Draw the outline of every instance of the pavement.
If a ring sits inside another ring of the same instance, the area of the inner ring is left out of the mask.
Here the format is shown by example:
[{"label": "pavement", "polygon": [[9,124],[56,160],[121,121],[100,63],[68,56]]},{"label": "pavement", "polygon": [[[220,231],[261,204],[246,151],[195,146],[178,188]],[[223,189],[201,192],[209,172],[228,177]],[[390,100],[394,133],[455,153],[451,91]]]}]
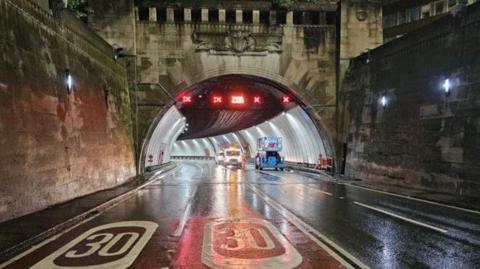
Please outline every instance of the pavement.
[{"label": "pavement", "polygon": [[100,191],[47,208],[6,222],[0,223],[0,263],[15,253],[29,247],[29,246],[49,237],[57,232],[68,228],[83,220],[95,215],[134,193],[136,189],[140,188],[162,174],[170,171],[175,168],[175,164],[171,163],[163,166],[160,166],[155,170],[133,178],[126,183],[114,188]]},{"label": "pavement", "polygon": [[210,162],[181,162],[178,170],[144,187],[114,206],[55,234],[0,264],[0,268],[217,268],[411,268],[477,268],[480,263],[480,213],[372,190],[353,185],[334,182],[327,177],[321,180],[298,172],[256,171],[250,166],[245,170],[228,169]]}]

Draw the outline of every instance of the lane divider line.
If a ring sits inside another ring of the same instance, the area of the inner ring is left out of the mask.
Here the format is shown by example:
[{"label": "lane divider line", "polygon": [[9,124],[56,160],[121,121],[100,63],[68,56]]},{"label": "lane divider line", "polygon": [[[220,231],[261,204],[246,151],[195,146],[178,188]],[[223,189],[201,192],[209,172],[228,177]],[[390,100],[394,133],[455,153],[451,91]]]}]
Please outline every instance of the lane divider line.
[{"label": "lane divider line", "polygon": [[[313,184],[311,183],[282,183],[282,185],[288,185],[286,184],[293,185],[303,185],[315,190],[319,191],[321,193],[331,196],[333,196],[333,194],[322,190],[320,189],[315,188],[309,185]],[[272,174],[264,171],[261,171],[260,174],[265,174],[271,176],[276,177],[281,179],[282,177],[276,174]]]},{"label": "lane divider line", "polygon": [[423,199],[404,195],[374,189],[357,185],[349,183],[341,183],[349,186],[366,190],[370,191],[384,194],[388,195],[407,199],[426,203],[448,208],[455,209],[457,210],[475,214],[480,214],[480,211],[460,207],[441,203]]},{"label": "lane divider line", "polygon": [[443,233],[447,233],[448,231],[444,229],[443,229],[424,223],[405,217],[396,214],[379,208],[361,203],[359,202],[355,202],[353,203],[357,205],[363,207],[382,213],[398,219],[400,219],[413,224],[427,228]]},{"label": "lane divider line", "polygon": [[291,223],[306,235],[319,246],[345,266],[348,268],[360,268],[365,269],[370,268],[341,247],[332,241],[313,227],[306,223],[295,214],[270,197],[270,196],[251,184],[246,185],[264,201],[277,211]]},{"label": "lane divider line", "polygon": [[428,200],[414,197],[395,193],[379,190],[350,183],[348,182],[336,182],[334,178],[329,175],[319,174],[323,176],[327,176],[332,178],[332,180],[325,179],[314,173],[309,173],[300,171],[296,171],[300,174],[304,173],[308,175],[312,176],[317,179],[328,182],[347,185],[351,187],[363,189],[368,191],[380,193],[401,198],[403,198],[416,201],[430,204],[438,206],[457,210],[474,214],[480,214],[479,210],[470,209],[452,205],[442,203]]},{"label": "lane divider line", "polygon": [[187,219],[189,215],[191,212],[191,208],[193,203],[193,199],[197,192],[198,188],[198,186],[195,186],[194,190],[192,192],[187,201],[187,205],[181,220],[179,224],[173,234],[173,236],[179,237],[182,234],[187,221]]}]

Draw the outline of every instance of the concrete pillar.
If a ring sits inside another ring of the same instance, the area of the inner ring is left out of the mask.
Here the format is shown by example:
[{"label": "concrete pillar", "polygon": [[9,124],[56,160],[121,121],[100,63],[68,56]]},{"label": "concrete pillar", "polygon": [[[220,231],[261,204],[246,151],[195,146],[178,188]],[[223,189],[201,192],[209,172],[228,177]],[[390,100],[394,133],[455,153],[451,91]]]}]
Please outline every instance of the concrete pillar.
[{"label": "concrete pillar", "polygon": [[243,11],[244,10],[238,9],[235,10],[236,18],[236,23],[243,23]]},{"label": "concrete pillar", "polygon": [[152,22],[157,22],[157,11],[156,7],[149,7],[149,21]]},{"label": "concrete pillar", "polygon": [[191,10],[190,8],[184,8],[184,21],[186,22],[190,22],[192,21]]},{"label": "concrete pillar", "polygon": [[259,24],[260,22],[260,11],[258,10],[253,10],[252,13],[252,20],[253,24]]},{"label": "concrete pillar", "polygon": [[277,15],[276,11],[272,10],[271,10],[269,14],[269,24],[271,25],[275,25],[277,22],[276,15]]},{"label": "concrete pillar", "polygon": [[324,11],[320,11],[319,14],[319,24],[321,25],[325,25],[327,24],[326,17],[326,13]]},{"label": "concrete pillar", "polygon": [[174,9],[170,7],[169,6],[166,10],[166,22],[169,23],[173,23],[175,21],[174,16]]},{"label": "concrete pillar", "polygon": [[209,10],[206,8],[202,8],[201,11],[201,22],[208,22],[209,20]]},{"label": "concrete pillar", "polygon": [[219,8],[218,13],[219,18],[218,18],[220,23],[225,23],[226,19],[226,10],[224,9],[220,9]]},{"label": "concrete pillar", "polygon": [[134,7],[134,12],[135,20],[138,21],[139,21],[139,11],[138,7]]},{"label": "concrete pillar", "polygon": [[287,11],[286,18],[286,24],[289,25],[293,25],[293,11]]}]

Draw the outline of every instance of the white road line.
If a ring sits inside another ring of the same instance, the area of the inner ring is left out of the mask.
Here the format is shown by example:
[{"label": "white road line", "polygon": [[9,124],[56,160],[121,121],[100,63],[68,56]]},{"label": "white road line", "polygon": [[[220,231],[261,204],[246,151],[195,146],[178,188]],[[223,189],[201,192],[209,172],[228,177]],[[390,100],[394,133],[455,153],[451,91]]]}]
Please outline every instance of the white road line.
[{"label": "white road line", "polygon": [[[329,239],[324,235],[302,220],[297,216],[293,213],[271,198],[266,194],[252,184],[246,185],[268,204],[276,210],[290,222],[306,235],[313,241],[318,245],[341,263],[348,268],[370,268],[341,247]],[[340,256],[336,253],[339,253],[352,262],[347,262],[344,258]]]},{"label": "white road line", "polygon": [[473,210],[465,208],[449,205],[437,202],[427,200],[413,197],[394,193],[378,190],[353,184],[347,183],[342,183],[349,186],[366,190],[370,191],[384,194],[393,196],[412,200],[420,202],[422,202],[439,206],[458,210],[470,213],[479,214],[480,214],[480,211]]},{"label": "white road line", "polygon": [[0,263],[0,268],[3,268],[13,263],[14,262],[19,260],[31,253],[48,244],[54,241],[66,233],[91,220],[95,218],[102,213],[99,213],[95,215],[86,219],[67,229],[43,241],[18,255],[7,261],[1,264]]},{"label": "white road line", "polygon": [[[439,206],[444,207],[475,214],[480,214],[480,211],[446,204],[438,202],[423,199],[409,196],[400,194],[393,193],[366,187],[346,182],[344,183],[339,183],[337,184],[342,184],[357,188],[358,188],[374,192],[380,193],[397,197],[403,198],[420,202],[422,202]],[[328,182],[336,182],[333,180],[328,180],[323,178],[316,174],[301,171],[297,171],[297,173],[304,173],[309,174],[320,180]],[[323,176],[327,176],[330,177],[332,176],[320,174]],[[332,179],[334,179],[333,176]]]},{"label": "white road line", "polygon": [[354,204],[382,213],[411,223],[417,225],[424,227],[443,233],[447,233],[449,231],[424,223],[405,217],[396,214],[385,210],[368,205],[358,202],[354,202]]},{"label": "white road line", "polygon": [[187,221],[187,219],[190,213],[192,204],[193,204],[193,199],[196,194],[197,190],[198,190],[198,186],[195,186],[194,190],[192,192],[187,201],[187,205],[181,220],[176,230],[174,231],[173,236],[179,237],[182,234]]},{"label": "white road line", "polygon": [[319,189],[313,188],[309,186],[311,188],[320,192],[321,193],[325,194],[326,195],[333,196],[333,194]]}]

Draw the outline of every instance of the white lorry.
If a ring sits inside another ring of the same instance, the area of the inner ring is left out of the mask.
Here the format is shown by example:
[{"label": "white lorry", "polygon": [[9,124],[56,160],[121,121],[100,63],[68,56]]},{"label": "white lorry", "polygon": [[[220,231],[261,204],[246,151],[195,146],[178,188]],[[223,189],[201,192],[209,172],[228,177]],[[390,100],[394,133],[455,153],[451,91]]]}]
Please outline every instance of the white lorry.
[{"label": "white lorry", "polygon": [[242,153],[240,149],[239,148],[235,148],[231,147],[224,150],[224,165],[227,166],[235,166],[239,168],[240,168],[243,166],[243,162]]}]

